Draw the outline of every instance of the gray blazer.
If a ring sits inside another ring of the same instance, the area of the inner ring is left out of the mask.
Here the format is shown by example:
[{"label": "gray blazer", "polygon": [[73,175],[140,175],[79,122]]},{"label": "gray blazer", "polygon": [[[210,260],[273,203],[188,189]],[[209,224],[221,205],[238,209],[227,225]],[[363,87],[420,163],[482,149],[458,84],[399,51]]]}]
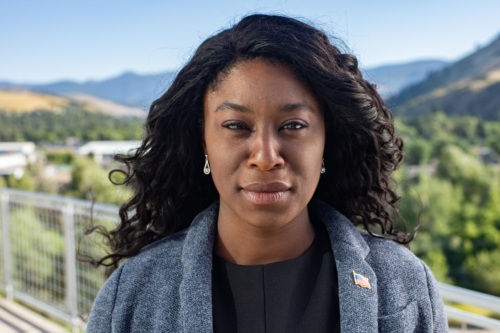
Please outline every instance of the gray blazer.
[{"label": "gray blazer", "polygon": [[[157,332],[179,332],[200,333],[213,332],[211,282],[212,257],[219,203],[215,203],[196,217],[189,228],[149,245],[136,256],[128,260],[113,273],[98,294],[91,312],[87,328],[87,333],[122,332],[146,333]],[[394,242],[375,238],[355,228],[349,220],[327,204],[315,201],[309,205],[310,212],[327,227],[338,273],[341,332],[399,332],[448,332],[447,323],[437,285],[428,267],[404,247]],[[369,279],[371,290],[354,284],[353,271]]]}]

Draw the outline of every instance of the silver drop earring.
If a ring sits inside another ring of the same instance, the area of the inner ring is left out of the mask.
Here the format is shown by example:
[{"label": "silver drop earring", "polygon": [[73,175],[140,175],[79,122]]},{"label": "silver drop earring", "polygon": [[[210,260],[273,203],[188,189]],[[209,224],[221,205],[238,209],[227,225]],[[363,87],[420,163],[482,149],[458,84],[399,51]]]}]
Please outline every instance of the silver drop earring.
[{"label": "silver drop earring", "polygon": [[203,171],[205,175],[209,175],[211,171],[208,159],[208,157],[209,156],[205,155],[205,163]]},{"label": "silver drop earring", "polygon": [[326,172],[325,163],[324,165],[324,160],[323,158],[321,170],[321,174],[324,174]]}]

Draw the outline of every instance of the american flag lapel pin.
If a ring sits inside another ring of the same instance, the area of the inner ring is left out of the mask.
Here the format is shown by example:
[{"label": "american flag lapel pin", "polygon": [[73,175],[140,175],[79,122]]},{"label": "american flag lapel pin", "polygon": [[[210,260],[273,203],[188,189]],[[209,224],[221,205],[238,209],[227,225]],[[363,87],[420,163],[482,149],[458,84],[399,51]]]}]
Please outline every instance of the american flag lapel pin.
[{"label": "american flag lapel pin", "polygon": [[371,289],[371,286],[369,282],[369,279],[364,276],[353,271],[353,276],[355,285],[359,285],[359,286],[364,288]]}]

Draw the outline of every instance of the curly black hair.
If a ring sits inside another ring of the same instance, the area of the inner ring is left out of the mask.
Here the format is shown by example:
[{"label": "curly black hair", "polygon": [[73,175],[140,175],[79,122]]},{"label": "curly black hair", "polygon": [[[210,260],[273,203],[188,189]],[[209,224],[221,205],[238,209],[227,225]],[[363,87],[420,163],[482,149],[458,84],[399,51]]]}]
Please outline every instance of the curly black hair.
[{"label": "curly black hair", "polygon": [[189,226],[194,217],[219,197],[211,177],[204,176],[202,169],[204,163],[203,140],[203,100],[208,87],[214,88],[235,65],[245,60],[264,59],[284,65],[294,71],[313,91],[322,105],[325,117],[326,137],[324,162],[329,171],[321,177],[314,197],[328,203],[346,216],[356,225],[362,225],[372,236],[390,238],[402,244],[408,244],[413,237],[404,224],[403,231],[397,229],[397,203],[399,198],[392,185],[391,176],[402,160],[403,140],[395,133],[392,115],[372,84],[364,80],[354,55],[342,53],[325,33],[304,22],[288,17],[272,15],[252,15],[244,18],[231,28],[222,31],[204,41],[189,61],[180,71],[170,87],[160,98],[153,102],[147,119],[145,136],[139,149],[132,154],[116,156],[126,167],[124,185],[133,185],[134,196],[120,208],[121,222],[117,228],[106,234],[112,253],[96,262],[114,270],[123,259],[136,255],[145,246]]}]

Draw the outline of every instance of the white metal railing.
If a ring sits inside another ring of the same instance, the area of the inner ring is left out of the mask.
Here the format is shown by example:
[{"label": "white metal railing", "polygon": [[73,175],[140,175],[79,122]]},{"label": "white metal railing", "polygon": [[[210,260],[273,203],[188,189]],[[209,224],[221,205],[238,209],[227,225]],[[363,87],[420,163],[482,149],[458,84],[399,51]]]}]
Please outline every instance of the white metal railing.
[{"label": "white metal railing", "polygon": [[94,299],[104,280],[103,269],[96,269],[77,260],[77,252],[97,257],[102,256],[102,240],[89,236],[82,237],[90,222],[108,227],[115,225],[118,221],[118,207],[64,197],[0,188],[0,219],[1,225],[0,234],[0,286],[2,286],[7,298],[20,300],[41,311],[70,324],[74,332],[78,332],[83,326],[83,320],[88,314]]},{"label": "white metal railing", "polygon": [[[89,236],[82,237],[84,230],[88,227],[91,217],[94,224],[112,227],[118,222],[118,207],[64,197],[0,188],[0,285],[9,299],[16,298],[43,312],[70,323],[75,333],[85,326],[81,319],[85,319],[89,312],[95,297],[104,280],[103,270],[93,268],[76,260],[77,251],[97,257],[103,254],[101,239],[94,239]],[[439,283],[440,292],[445,301],[476,306],[496,313],[500,313],[500,298],[462,288]],[[461,310],[445,305],[445,310],[449,319],[455,319],[468,324],[500,332],[500,321]]]},{"label": "white metal railing", "polygon": [[[443,283],[439,283],[440,292],[443,299],[446,301],[470,305],[497,313],[500,313],[500,297],[493,296],[459,287],[448,285]],[[495,332],[500,332],[500,320],[494,319],[480,315],[468,312],[449,306],[445,306],[446,314],[449,319],[454,319],[469,324],[491,330]]]}]

